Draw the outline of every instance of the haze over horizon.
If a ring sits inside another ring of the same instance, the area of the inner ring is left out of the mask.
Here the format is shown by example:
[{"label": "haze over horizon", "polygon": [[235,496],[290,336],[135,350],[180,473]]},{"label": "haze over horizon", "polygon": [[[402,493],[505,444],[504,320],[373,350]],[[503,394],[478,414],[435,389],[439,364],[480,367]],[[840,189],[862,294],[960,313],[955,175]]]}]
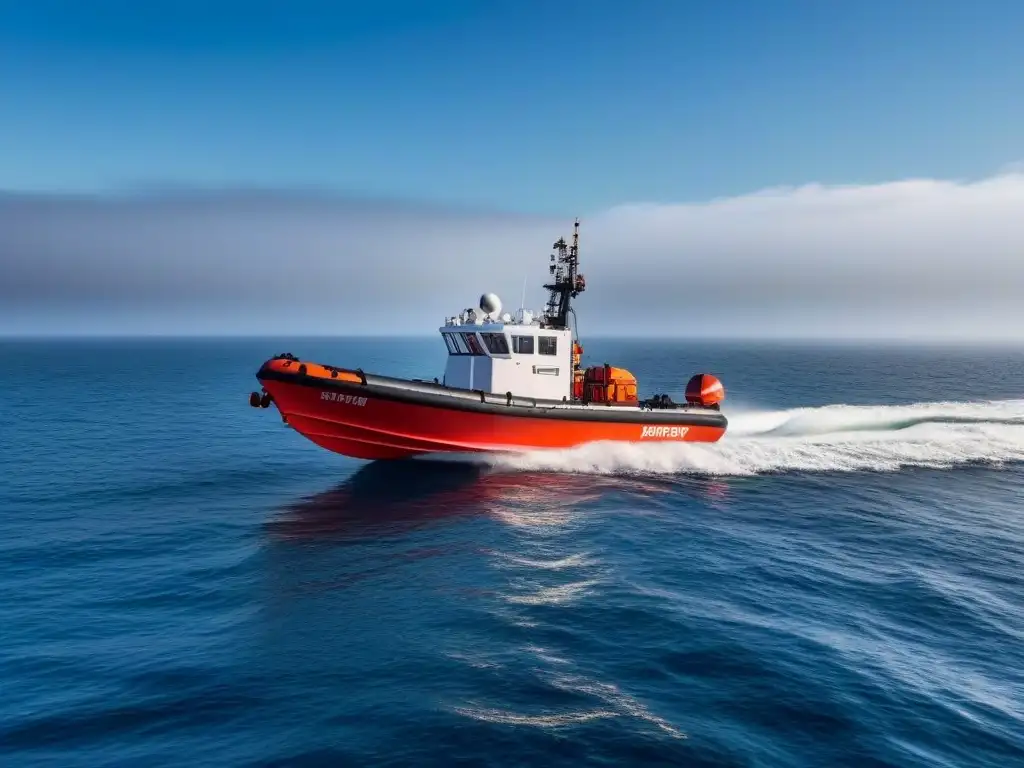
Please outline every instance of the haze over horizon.
[{"label": "haze over horizon", "polygon": [[583,334],[769,338],[1024,341],[1024,87],[1024,5],[993,0],[969,9],[953,2],[859,3],[855,7],[745,2],[711,8],[691,3],[546,3],[383,2],[373,7],[320,3],[127,6],[102,0],[89,8],[43,0],[29,7],[0,6],[0,103],[17,105],[0,119],[0,335],[315,335],[426,334],[490,289],[515,308],[527,279],[527,305],[541,307],[550,244],[581,218],[582,267],[589,287],[578,303]]}]

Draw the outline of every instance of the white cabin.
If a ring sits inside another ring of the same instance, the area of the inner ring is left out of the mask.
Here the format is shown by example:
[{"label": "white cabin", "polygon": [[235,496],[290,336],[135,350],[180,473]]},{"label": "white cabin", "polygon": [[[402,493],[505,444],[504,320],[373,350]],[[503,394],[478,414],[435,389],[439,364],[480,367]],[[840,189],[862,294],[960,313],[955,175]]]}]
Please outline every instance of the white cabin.
[{"label": "white cabin", "polygon": [[444,377],[444,385],[451,387],[469,389],[504,395],[509,392],[516,396],[555,400],[572,399],[573,366],[573,342],[570,328],[544,328],[527,310],[520,310],[514,320],[507,313],[498,318],[473,310],[458,317],[447,318],[445,326],[439,329],[449,352]]}]

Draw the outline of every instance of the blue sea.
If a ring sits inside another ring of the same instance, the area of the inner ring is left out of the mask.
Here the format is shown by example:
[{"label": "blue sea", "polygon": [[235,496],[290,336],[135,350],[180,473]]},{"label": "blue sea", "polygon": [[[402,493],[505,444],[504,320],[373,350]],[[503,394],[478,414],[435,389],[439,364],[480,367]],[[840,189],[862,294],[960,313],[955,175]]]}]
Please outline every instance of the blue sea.
[{"label": "blue sea", "polygon": [[730,432],[719,445],[606,446],[467,461],[362,462],[329,454],[284,426],[276,412],[247,406],[259,364],[279,352],[386,374],[428,378],[442,373],[444,347],[439,339],[348,339],[16,341],[2,342],[0,472],[0,763],[6,766],[612,766],[1024,766],[1024,355],[1018,350],[584,340],[584,362],[621,364],[640,377],[642,396],[667,391],[678,400],[691,373],[714,372],[726,385]]}]

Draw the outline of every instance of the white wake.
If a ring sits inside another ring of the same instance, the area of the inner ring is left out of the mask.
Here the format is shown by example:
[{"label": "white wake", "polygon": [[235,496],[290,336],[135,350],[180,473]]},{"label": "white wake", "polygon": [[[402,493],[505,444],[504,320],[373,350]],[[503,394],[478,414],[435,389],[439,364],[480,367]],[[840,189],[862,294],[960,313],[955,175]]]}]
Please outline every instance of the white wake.
[{"label": "white wake", "polygon": [[573,449],[487,456],[483,460],[495,469],[609,474],[646,473],[721,475],[745,475],[792,471],[891,471],[906,467],[946,468],[970,463],[997,464],[1024,461],[1024,400],[926,403],[901,406],[862,406],[840,405],[772,411],[727,412],[729,428],[725,437],[717,444],[679,443],[595,443]]}]

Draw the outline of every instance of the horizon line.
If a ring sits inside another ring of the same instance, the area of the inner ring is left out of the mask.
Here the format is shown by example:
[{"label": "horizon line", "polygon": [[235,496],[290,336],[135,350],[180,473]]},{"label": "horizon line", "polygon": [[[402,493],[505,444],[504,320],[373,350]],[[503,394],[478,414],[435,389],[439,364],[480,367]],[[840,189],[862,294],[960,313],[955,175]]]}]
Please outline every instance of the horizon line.
[{"label": "horizon line", "polygon": [[[584,345],[588,339],[596,341],[630,341],[712,343],[788,344],[799,345],[849,345],[866,344],[886,346],[1024,347],[1024,338],[990,337],[967,338],[954,337],[823,336],[703,335],[674,335],[643,333],[628,334],[618,333],[596,333],[580,338]],[[175,341],[247,341],[298,340],[379,341],[396,340],[441,341],[436,333],[305,333],[214,333],[208,334],[160,332],[152,333],[7,333],[0,331],[0,342],[62,342],[143,341],[152,342]]]}]

